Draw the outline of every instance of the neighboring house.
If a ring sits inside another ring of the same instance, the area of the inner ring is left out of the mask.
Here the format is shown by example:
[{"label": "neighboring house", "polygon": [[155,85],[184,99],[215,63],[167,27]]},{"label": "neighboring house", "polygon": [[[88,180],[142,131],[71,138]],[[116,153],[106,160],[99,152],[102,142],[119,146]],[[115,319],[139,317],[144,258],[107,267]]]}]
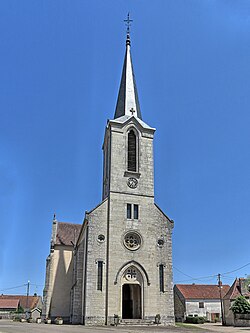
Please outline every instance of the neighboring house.
[{"label": "neighboring house", "polygon": [[29,317],[33,319],[35,322],[36,320],[36,319],[41,317],[42,310],[36,307],[32,309],[31,309],[29,313]]},{"label": "neighboring house", "polygon": [[[220,320],[221,316],[221,309],[220,294],[218,285],[179,284],[174,286],[174,300],[175,316],[175,320],[183,322],[186,318],[186,316],[199,316],[206,317],[207,320],[211,321],[215,321]],[[221,291],[222,297],[227,293],[230,287],[229,285],[221,285]]]},{"label": "neighboring house", "polygon": [[0,294],[0,314],[2,317],[9,318],[11,317],[11,313],[18,311],[16,310],[23,309],[25,313],[26,312],[31,312],[34,308],[42,309],[42,300],[41,296],[35,296],[37,295],[32,296],[20,295],[6,295],[2,294],[1,296]]},{"label": "neighboring house", "polygon": [[20,303],[18,299],[4,299],[0,298],[0,316],[4,316],[9,313],[17,311],[19,307],[19,303]]},{"label": "neighboring house", "polygon": [[244,278],[236,278],[234,282],[226,294],[223,298],[224,316],[225,325],[229,326],[233,326],[235,325],[235,321],[234,314],[231,309],[231,307],[233,304],[236,298],[242,295],[249,299],[250,295],[250,293],[247,288],[246,281]]}]

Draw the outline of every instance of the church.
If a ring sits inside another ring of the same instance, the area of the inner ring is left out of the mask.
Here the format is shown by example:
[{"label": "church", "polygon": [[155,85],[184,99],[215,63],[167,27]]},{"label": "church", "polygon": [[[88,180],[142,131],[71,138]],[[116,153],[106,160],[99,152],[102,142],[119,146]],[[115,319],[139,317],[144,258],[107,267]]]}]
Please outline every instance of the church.
[{"label": "church", "polygon": [[155,322],[155,318],[160,316],[160,322],[164,325],[174,325],[173,285],[172,278],[172,237],[173,223],[154,201],[154,170],[153,147],[155,129],[144,122],[140,107],[130,51],[131,45],[129,29],[127,30],[126,48],[121,80],[116,107],[113,119],[108,121],[106,125],[103,146],[103,180],[102,201],[95,208],[86,212],[82,224],[58,222],[55,215],[52,224],[52,234],[49,255],[46,262],[46,274],[44,291],[43,318],[51,318],[62,317],[65,322],[88,325],[113,325],[115,318],[119,318],[120,323],[132,324],[136,323],[147,324]]}]

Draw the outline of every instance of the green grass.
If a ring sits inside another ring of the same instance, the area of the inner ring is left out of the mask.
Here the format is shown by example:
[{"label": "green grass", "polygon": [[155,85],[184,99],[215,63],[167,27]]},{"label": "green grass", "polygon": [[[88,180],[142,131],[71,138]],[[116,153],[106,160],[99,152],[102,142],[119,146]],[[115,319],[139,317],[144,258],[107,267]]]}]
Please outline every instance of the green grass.
[{"label": "green grass", "polygon": [[202,329],[196,325],[192,324],[184,323],[177,322],[176,324],[175,322],[176,327],[185,328],[190,328],[200,330]]}]

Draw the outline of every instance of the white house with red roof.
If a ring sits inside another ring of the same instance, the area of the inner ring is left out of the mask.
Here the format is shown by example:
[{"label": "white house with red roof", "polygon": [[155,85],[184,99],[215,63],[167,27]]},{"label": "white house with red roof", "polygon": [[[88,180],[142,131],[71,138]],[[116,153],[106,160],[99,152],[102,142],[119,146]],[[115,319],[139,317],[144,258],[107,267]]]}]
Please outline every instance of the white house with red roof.
[{"label": "white house with red roof", "polygon": [[[220,291],[218,285],[210,285],[188,284],[176,284],[174,287],[174,301],[175,317],[176,321],[180,321],[183,322],[187,316],[200,316],[205,318],[210,321],[215,321],[220,320],[221,316],[221,310]],[[221,293],[223,298],[231,286],[228,285],[221,285]]]}]

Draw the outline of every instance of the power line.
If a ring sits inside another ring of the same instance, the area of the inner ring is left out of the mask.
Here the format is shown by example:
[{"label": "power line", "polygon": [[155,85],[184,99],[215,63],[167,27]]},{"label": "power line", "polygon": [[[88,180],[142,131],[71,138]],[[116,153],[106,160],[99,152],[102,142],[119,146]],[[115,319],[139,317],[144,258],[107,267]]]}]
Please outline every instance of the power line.
[{"label": "power line", "polygon": [[250,263],[248,263],[234,270],[224,273],[221,273],[224,275],[232,273],[242,269],[242,268],[246,267],[250,265]]},{"label": "power line", "polygon": [[235,276],[228,276],[221,274],[221,277],[223,277],[223,279],[235,279]]},{"label": "power line", "polygon": [[216,279],[216,276],[215,276],[211,278],[206,278],[202,280],[203,279],[198,279],[200,280],[196,279],[188,279],[184,280],[176,281],[176,283],[180,283],[185,282],[197,280],[202,282],[207,282],[212,281]]},{"label": "power line", "polygon": [[201,277],[196,278],[189,275],[183,272],[179,269],[173,266],[174,269],[178,271],[182,274],[190,278],[192,279],[190,280],[199,280],[201,281],[205,279],[217,277],[217,274],[207,276]]},{"label": "power line", "polygon": [[4,291],[9,290],[20,288],[25,286],[28,284],[24,284],[22,285],[21,285],[13,287],[2,289],[0,289],[0,291]]},{"label": "power line", "polygon": [[179,269],[173,266],[173,268],[182,274],[192,279],[195,279],[193,277],[183,272]]},{"label": "power line", "polygon": [[29,283],[30,287],[31,286],[39,287],[43,287],[45,285],[30,283],[29,282],[18,286],[11,287],[0,289],[0,292],[10,290],[17,289],[23,287],[27,287]]},{"label": "power line", "polygon": [[194,281],[199,281],[205,283],[206,282],[210,282],[215,280],[217,278],[215,277],[211,278],[213,279],[207,279],[201,280],[193,279],[185,280],[175,281],[175,283],[180,283]]},{"label": "power line", "polygon": [[[197,277],[193,277],[185,273],[176,267],[174,265],[173,268],[185,276],[189,277],[190,279],[188,280],[176,281],[176,283],[192,281],[192,280],[201,281],[206,280],[204,279],[213,278],[206,281],[210,281],[214,279],[214,278],[218,276],[218,274],[210,275],[211,276]],[[230,278],[231,277],[226,277],[225,275],[241,270],[241,269],[246,267],[250,265],[250,263],[248,263],[238,268],[228,272],[222,273],[221,274],[222,277],[226,278]]]},{"label": "power line", "polygon": [[45,285],[38,284],[34,284],[30,283],[30,285],[38,287],[43,287]]}]

